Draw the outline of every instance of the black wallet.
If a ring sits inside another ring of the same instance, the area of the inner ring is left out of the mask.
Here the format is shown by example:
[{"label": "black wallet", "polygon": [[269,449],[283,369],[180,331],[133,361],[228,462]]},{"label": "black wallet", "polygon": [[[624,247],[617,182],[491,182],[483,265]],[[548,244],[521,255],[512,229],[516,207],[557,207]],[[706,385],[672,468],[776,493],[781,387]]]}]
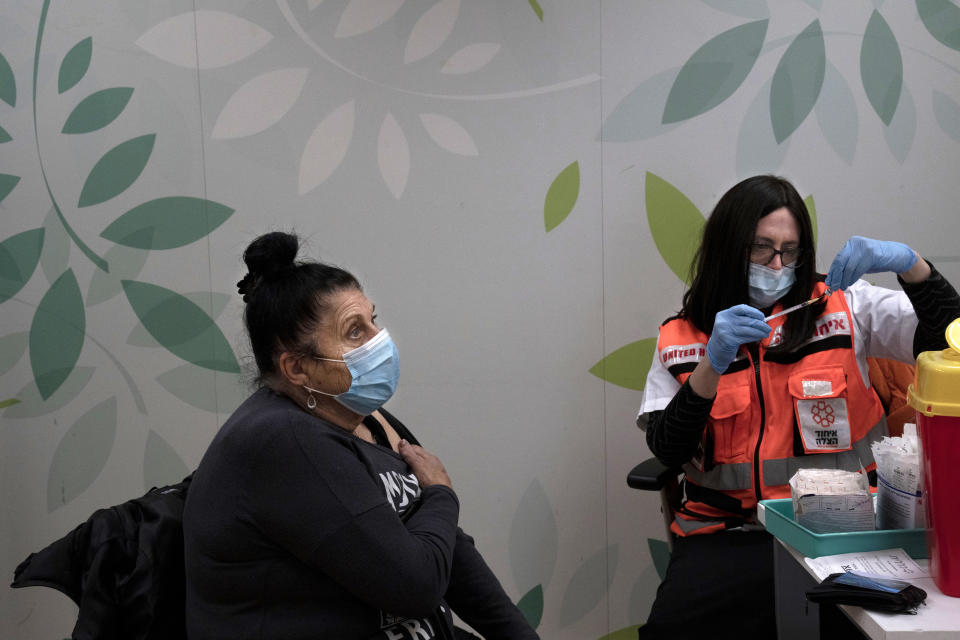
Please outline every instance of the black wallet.
[{"label": "black wallet", "polygon": [[904,581],[846,572],[831,574],[818,585],[805,593],[808,600],[820,604],[842,604],[858,606],[868,609],[886,612],[915,614],[919,605],[923,603],[927,595],[924,590]]}]

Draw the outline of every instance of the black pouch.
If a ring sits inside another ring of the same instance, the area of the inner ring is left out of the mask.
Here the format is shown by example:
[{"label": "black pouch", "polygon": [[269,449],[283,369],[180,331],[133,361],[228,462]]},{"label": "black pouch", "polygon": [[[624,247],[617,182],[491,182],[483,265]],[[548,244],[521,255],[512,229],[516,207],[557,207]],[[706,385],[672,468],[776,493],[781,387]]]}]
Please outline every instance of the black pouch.
[{"label": "black pouch", "polygon": [[883,612],[915,614],[919,605],[923,603],[927,595],[924,590],[904,581],[867,576],[851,572],[831,574],[818,585],[805,593],[808,600],[820,604],[841,604],[852,605]]}]

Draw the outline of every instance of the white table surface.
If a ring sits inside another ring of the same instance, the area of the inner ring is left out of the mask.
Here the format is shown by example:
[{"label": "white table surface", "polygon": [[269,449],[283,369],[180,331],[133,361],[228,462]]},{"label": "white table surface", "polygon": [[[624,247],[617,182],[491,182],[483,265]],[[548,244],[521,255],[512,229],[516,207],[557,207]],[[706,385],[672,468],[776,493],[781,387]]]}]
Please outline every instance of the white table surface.
[{"label": "white table surface", "polygon": [[[902,640],[922,638],[924,640],[960,640],[960,599],[944,595],[936,586],[932,578],[917,578],[909,581],[927,592],[926,605],[921,605],[917,615],[885,613],[870,611],[855,606],[839,605],[845,614],[871,638],[875,640]],[[818,578],[806,563],[803,554],[777,538],[777,543],[781,544],[802,567],[817,580]],[[918,565],[925,569],[929,566],[927,559],[915,559]]]}]

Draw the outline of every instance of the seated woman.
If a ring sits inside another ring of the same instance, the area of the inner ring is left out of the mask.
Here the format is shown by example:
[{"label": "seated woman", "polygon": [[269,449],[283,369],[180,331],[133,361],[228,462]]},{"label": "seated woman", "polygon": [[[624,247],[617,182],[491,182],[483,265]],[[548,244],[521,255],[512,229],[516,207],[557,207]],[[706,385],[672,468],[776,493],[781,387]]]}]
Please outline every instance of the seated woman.
[{"label": "seated woman", "polygon": [[[676,538],[671,560],[640,638],[701,638],[713,634],[775,639],[772,538],[755,523],[758,500],[790,497],[789,478],[801,467],[875,470],[870,444],[887,434],[885,409],[870,384],[866,357],[892,358],[909,363],[921,351],[945,348],[944,328],[960,314],[960,296],[933,266],[905,244],[854,236],[839,250],[826,275],[818,274],[812,225],[808,209],[791,183],[777,176],[755,176],[738,183],[723,195],[707,221],[680,312],[660,325],[657,350],[648,375],[638,418],[651,452],[667,466],[684,466],[686,498],[671,526]],[[871,285],[860,277],[879,272],[897,273],[902,292]],[[782,316],[779,312],[813,299],[820,300]]]},{"label": "seated woman", "polygon": [[420,639],[461,637],[452,622],[451,609],[487,639],[532,639],[538,637],[497,581],[469,538],[457,526],[460,504],[441,461],[420,447],[405,426],[381,407],[397,388],[398,352],[386,330],[377,327],[374,308],[351,273],[323,263],[295,262],[299,240],[286,233],[269,233],[254,240],[243,255],[250,273],[237,285],[246,303],[245,320],[262,385],[234,412],[215,437],[193,477],[184,512],[187,629],[190,639]]}]

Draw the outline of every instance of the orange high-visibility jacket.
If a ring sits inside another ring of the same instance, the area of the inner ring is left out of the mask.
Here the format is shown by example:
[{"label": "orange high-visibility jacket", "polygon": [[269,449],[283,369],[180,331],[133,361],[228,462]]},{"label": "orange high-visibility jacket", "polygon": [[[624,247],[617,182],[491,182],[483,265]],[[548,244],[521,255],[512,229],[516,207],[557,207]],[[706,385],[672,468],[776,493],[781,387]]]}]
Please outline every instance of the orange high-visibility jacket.
[{"label": "orange high-visibility jacket", "polygon": [[[752,519],[759,499],[790,497],[789,480],[799,468],[875,469],[870,443],[887,434],[885,414],[877,395],[860,376],[853,346],[855,326],[843,291],[834,292],[828,299],[810,339],[790,353],[769,353],[768,348],[780,343],[785,316],[769,321],[774,330],[752,353],[745,346],[721,378],[697,459],[685,464],[687,499],[671,526],[678,535],[709,533]],[[681,385],[705,355],[709,337],[684,319],[672,319],[661,326],[657,357]],[[820,295],[826,287],[821,281],[813,292]]]}]

